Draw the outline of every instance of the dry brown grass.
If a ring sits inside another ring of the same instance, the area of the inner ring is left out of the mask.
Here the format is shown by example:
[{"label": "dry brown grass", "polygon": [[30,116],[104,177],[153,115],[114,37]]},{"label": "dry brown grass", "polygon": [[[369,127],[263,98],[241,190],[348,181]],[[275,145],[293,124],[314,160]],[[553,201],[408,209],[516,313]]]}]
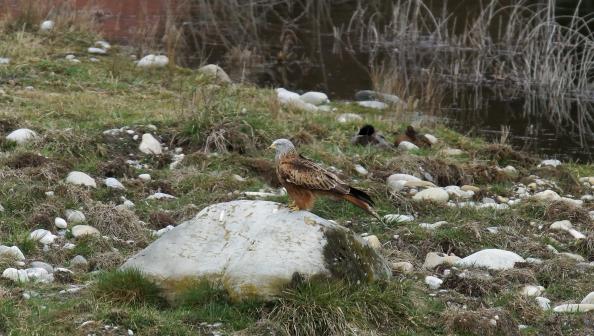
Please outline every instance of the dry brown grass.
[{"label": "dry brown grass", "polygon": [[147,230],[141,225],[140,221],[134,212],[126,209],[115,209],[115,205],[111,204],[106,204],[99,202],[91,201],[86,204],[87,209],[86,213],[88,223],[96,228],[104,235],[118,238],[122,240],[132,240],[136,243],[142,245],[147,243],[149,239]]},{"label": "dry brown grass", "polygon": [[459,333],[490,336],[495,335],[519,335],[517,324],[514,321],[509,312],[500,309],[490,308],[482,308],[470,311],[455,309],[448,309],[441,315],[445,321],[446,329],[451,333],[457,334]]}]

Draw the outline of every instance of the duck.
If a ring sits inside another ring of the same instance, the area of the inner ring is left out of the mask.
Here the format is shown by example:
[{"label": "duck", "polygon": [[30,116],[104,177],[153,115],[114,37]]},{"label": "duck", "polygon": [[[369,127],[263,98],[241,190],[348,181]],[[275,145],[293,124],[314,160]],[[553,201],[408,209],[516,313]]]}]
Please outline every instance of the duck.
[{"label": "duck", "polygon": [[380,147],[386,147],[384,148],[392,147],[388,141],[384,137],[384,136],[379,133],[375,129],[373,125],[367,124],[360,128],[357,134],[354,135],[351,140],[352,144],[364,146],[372,145]]},{"label": "duck", "polygon": [[413,126],[409,125],[406,129],[405,133],[398,135],[395,141],[395,146],[398,146],[401,142],[406,141],[414,144],[420,148],[431,148],[431,143],[424,135],[420,135],[414,128]]}]

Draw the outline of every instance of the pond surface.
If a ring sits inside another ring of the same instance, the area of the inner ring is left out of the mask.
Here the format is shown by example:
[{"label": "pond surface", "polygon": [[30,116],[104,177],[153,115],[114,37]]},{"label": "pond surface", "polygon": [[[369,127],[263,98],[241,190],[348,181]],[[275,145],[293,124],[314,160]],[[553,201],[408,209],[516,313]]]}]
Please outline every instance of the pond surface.
[{"label": "pond surface", "polygon": [[[292,1],[301,5],[264,10],[251,16],[243,14],[254,10],[253,1],[240,2],[234,10],[224,6],[232,1],[193,1],[202,5],[200,9],[185,6],[183,12],[175,11],[181,1],[105,0],[86,1],[78,0],[77,6],[91,8],[97,13],[107,38],[125,43],[139,37],[139,31],[153,30],[155,37],[161,36],[165,21],[173,17],[184,30],[183,37],[187,43],[184,56],[179,62],[195,67],[206,58],[208,62],[221,64],[235,80],[240,79],[271,87],[281,86],[298,91],[319,90],[327,92],[333,100],[352,100],[356,91],[373,88],[370,69],[371,51],[353,46],[348,40],[359,38],[343,33],[352,22],[353,14],[362,5],[354,0]],[[509,127],[509,142],[516,147],[539,153],[543,156],[585,162],[593,162],[594,134],[581,134],[564,122],[548,118],[553,109],[550,103],[522,92],[493,89],[486,83],[467,85],[457,83],[455,93],[450,87],[440,104],[440,115],[446,117],[452,126],[462,132],[495,140],[500,139],[502,127]],[[452,32],[463,31],[465,19],[481,11],[480,1],[452,1],[444,5],[444,1],[426,1],[427,6],[436,13],[454,17]],[[569,21],[562,15],[572,15],[578,2],[573,0],[558,0],[555,5],[560,24]],[[585,113],[594,119],[593,104],[576,101],[568,103],[569,114]],[[578,14],[588,20],[594,12],[594,1],[583,1]],[[369,0],[378,12],[394,1]],[[431,53],[431,40],[419,33],[417,44],[427,43]],[[525,2],[537,9],[548,2],[535,0]],[[594,84],[591,92],[586,94],[590,100],[594,100]],[[381,28],[381,19],[375,21]]]}]

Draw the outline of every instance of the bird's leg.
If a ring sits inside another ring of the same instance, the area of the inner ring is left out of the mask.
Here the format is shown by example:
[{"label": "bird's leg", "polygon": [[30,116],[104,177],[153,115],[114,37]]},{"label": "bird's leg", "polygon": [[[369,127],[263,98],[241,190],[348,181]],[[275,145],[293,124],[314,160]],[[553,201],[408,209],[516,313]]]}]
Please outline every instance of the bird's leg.
[{"label": "bird's leg", "polygon": [[297,205],[295,201],[293,200],[291,200],[288,205],[289,210],[292,212],[299,211],[300,209]]}]

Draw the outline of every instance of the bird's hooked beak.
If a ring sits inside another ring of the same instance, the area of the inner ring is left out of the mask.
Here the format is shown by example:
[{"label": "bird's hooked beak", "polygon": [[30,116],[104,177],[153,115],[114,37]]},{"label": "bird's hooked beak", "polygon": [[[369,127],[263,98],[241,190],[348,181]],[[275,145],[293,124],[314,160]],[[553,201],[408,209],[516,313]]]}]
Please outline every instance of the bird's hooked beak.
[{"label": "bird's hooked beak", "polygon": [[270,149],[276,149],[276,145],[274,143],[272,144],[267,148]]}]

